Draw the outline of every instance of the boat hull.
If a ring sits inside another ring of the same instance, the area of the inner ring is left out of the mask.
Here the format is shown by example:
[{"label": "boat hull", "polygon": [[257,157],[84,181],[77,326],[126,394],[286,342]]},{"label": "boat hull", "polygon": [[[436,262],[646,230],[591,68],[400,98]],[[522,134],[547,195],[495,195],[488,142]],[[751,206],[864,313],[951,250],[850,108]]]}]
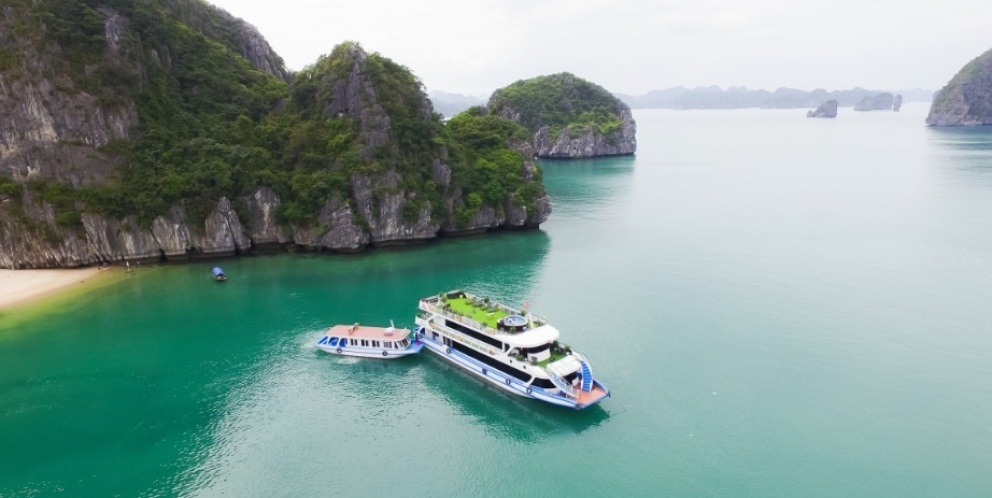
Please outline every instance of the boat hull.
[{"label": "boat hull", "polygon": [[463,370],[488,383],[507,392],[523,397],[533,399],[555,405],[579,410],[587,408],[596,404],[610,395],[609,390],[598,381],[594,380],[594,385],[602,391],[602,396],[586,399],[584,404],[556,392],[549,392],[542,388],[529,386],[518,379],[481,363],[439,342],[432,339],[429,335],[424,333],[425,328],[421,327],[417,331],[417,339],[430,351]]}]

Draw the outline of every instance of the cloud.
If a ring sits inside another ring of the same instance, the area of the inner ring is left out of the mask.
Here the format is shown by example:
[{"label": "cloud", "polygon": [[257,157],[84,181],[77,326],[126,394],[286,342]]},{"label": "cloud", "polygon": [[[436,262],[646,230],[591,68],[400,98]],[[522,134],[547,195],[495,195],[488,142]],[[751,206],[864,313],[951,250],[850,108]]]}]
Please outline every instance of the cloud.
[{"label": "cloud", "polygon": [[987,30],[992,23],[992,2],[972,0],[921,1],[865,0],[811,1],[781,0],[694,0],[635,1],[631,0],[476,0],[423,0],[418,2],[285,0],[214,0],[214,3],[257,25],[292,68],[302,68],[343,40],[359,40],[368,50],[379,51],[414,70],[429,88],[481,95],[517,79],[567,70],[597,82],[616,92],[633,93],[677,85],[742,85],[750,87],[846,88],[857,86],[876,88],[940,87],[966,62],[992,46]]}]

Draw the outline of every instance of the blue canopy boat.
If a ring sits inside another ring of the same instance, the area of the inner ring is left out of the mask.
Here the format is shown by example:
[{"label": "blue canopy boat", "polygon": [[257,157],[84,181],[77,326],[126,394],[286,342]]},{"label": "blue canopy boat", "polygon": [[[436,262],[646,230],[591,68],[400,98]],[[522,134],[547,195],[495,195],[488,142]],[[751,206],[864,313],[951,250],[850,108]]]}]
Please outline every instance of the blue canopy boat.
[{"label": "blue canopy boat", "polygon": [[222,269],[218,267],[214,267],[212,271],[214,280],[219,282],[224,281],[226,281],[226,276]]}]

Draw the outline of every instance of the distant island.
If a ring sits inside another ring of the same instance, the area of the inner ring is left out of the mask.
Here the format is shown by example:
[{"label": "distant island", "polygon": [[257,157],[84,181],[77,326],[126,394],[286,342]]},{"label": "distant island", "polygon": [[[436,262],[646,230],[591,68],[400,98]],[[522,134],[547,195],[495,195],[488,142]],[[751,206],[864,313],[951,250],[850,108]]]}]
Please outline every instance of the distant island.
[{"label": "distant island", "polygon": [[985,126],[992,125],[992,50],[989,50],[965,65],[949,82],[946,86],[937,93],[925,122],[932,126]]},{"label": "distant island", "polygon": [[291,250],[353,252],[367,247],[427,240],[442,234],[475,233],[492,229],[535,227],[547,220],[551,209],[525,128],[513,121],[470,113],[446,123],[434,111],[421,83],[409,69],[378,53],[368,53],[356,42],[341,43],[304,70],[292,74],[255,27],[203,1],[117,0],[100,7],[88,0],[5,2],[0,22],[0,71],[4,97],[0,105],[0,268],[45,268],[142,261],[153,262],[242,254],[269,247]]},{"label": "distant island", "polygon": [[[717,86],[689,88],[680,86],[663,90],[654,90],[644,95],[636,96],[617,94],[620,99],[635,109],[645,109],[652,108],[685,110],[698,109],[734,109],[755,108],[774,109],[815,108],[830,100],[836,100],[839,107],[853,107],[867,97],[872,98],[880,94],[889,92],[869,90],[859,87],[848,90],[828,91],[824,89],[809,91],[787,88],[780,88],[774,91],[756,90],[733,86],[725,90]],[[933,92],[919,89],[897,91],[907,102],[928,102],[932,100]]]},{"label": "distant island", "polygon": [[516,82],[494,92],[487,105],[489,113],[520,123],[532,133],[535,152],[538,157],[568,159],[607,156],[630,155],[636,152],[636,125],[629,107],[610,93],[604,88],[569,73],[559,73]]},{"label": "distant island", "polygon": [[429,98],[433,104],[435,111],[448,118],[452,117],[475,106],[485,106],[488,100],[488,98],[434,90],[428,93]]}]

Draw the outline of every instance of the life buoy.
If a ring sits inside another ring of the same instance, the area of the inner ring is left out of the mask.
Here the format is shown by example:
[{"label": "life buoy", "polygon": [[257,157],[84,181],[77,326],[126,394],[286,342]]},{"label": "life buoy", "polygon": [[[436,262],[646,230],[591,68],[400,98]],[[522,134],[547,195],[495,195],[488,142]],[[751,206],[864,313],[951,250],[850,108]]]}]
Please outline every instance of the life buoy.
[{"label": "life buoy", "polygon": [[387,357],[388,356],[388,352],[387,351],[383,351],[382,354],[383,357]]},{"label": "life buoy", "polygon": [[505,384],[510,386],[512,381],[508,378],[505,379]]},{"label": "life buoy", "polygon": [[451,354],[451,348],[450,347],[446,348],[446,354]]},{"label": "life buoy", "polygon": [[342,352],[342,350],[340,347],[336,349],[336,352],[339,354],[343,353]]},{"label": "life buoy", "polygon": [[526,390],[527,395],[528,394],[532,394],[533,391],[532,388],[528,387]]}]

